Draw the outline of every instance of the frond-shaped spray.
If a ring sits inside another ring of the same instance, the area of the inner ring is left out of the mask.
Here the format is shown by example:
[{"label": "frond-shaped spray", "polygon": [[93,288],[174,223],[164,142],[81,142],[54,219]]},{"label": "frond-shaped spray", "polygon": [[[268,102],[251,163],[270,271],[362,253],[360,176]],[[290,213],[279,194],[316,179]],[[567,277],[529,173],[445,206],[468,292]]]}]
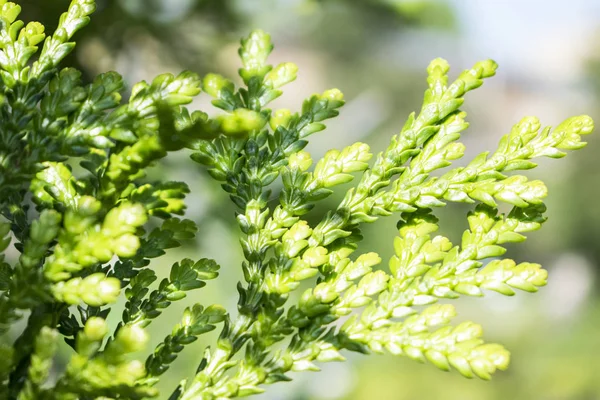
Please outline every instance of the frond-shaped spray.
[{"label": "frond-shaped spray", "polygon": [[[344,360],[344,351],[391,353],[484,379],[508,366],[509,354],[502,346],[483,342],[481,326],[471,322],[449,325],[457,311],[448,302],[462,295],[479,296],[490,290],[512,296],[516,290],[534,292],[546,283],[547,273],[537,264],[506,259],[504,244],[523,242],[525,233],[541,228],[547,187],[541,182],[511,172],[534,169],[536,157],[559,158],[586,145],[580,137],[594,130],[589,116],[570,117],[552,131],[533,117],[526,117],[501,139],[496,152],[480,154],[463,167],[451,168],[466,152],[459,135],[467,129],[466,114],[460,110],[466,95],[496,73],[496,62],[483,60],[450,81],[448,62],[436,58],[428,67],[427,87],[420,111],[412,114],[384,151],[374,156],[365,142],[330,150],[315,163],[305,149],[309,136],[325,129],[325,121],[337,116],[344,103],[343,93],[333,88],[307,98],[298,112],[266,108],[296,76],[299,68],[288,62],[273,66],[267,62],[274,45],[266,32],[254,31],[240,43],[242,88],[220,75],[168,74],[134,85],[129,100],[122,100],[123,80],[112,71],[84,84],[78,70],[58,68],[61,61],[73,48],[72,36],[87,23],[96,6],[93,0],[74,0],[49,37],[40,23],[19,21],[20,5],[0,0],[0,211],[5,221],[0,222],[0,336],[29,311],[26,327],[11,345],[0,345],[0,398],[14,399],[145,398],[157,396],[156,383],[186,346],[223,323],[216,345],[206,349],[194,376],[180,383],[169,399],[225,399],[261,393],[265,384],[289,380],[288,371],[318,370],[318,363]],[[185,148],[192,149],[192,160],[205,166],[236,206],[243,260],[237,314],[217,305],[194,304],[184,310],[182,319],[143,362],[128,355],[141,351],[149,340],[145,329],[173,303],[191,295],[218,276],[218,262],[201,257],[174,262],[169,275],[151,288],[158,279],[151,261],[196,235],[195,222],[175,217],[185,215],[188,186],[183,181],[147,182],[146,170],[169,153]],[[361,225],[394,215],[400,219],[389,269],[378,267],[382,258],[371,252],[356,256]],[[452,202],[475,204],[467,217],[469,227],[457,245],[435,233],[439,227],[432,210]],[[341,185],[353,182],[338,206],[314,225],[304,216]],[[54,384],[47,383],[59,334],[74,350]],[[190,112],[183,107],[204,89],[221,113],[214,118],[202,111]],[[114,331],[105,320],[121,294],[125,297],[125,309]],[[4,254],[12,242],[21,255],[13,263]],[[507,216],[498,212],[500,202],[513,206]],[[298,297],[289,296],[304,283],[305,290]],[[31,197],[36,210],[28,210]]]}]

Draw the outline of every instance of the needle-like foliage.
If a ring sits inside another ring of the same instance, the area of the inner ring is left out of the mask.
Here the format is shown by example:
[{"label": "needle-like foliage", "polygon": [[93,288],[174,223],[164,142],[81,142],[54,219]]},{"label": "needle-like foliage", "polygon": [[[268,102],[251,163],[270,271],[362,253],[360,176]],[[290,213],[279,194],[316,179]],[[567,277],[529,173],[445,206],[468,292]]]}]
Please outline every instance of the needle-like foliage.
[{"label": "needle-like foliage", "polygon": [[[580,138],[594,129],[589,116],[571,117],[554,129],[542,128],[537,118],[525,117],[502,139],[494,153],[482,153],[463,167],[450,167],[466,150],[459,137],[468,126],[461,108],[465,95],[496,73],[494,61],[479,62],[450,82],[448,62],[437,58],[428,66],[427,88],[420,111],[409,116],[403,128],[373,160],[368,144],[360,143],[329,151],[315,163],[304,149],[309,136],[325,129],[325,121],[337,116],[344,103],[342,92],[334,88],[306,99],[298,112],[267,107],[296,76],[297,66],[288,62],[273,67],[267,61],[273,46],[268,34],[256,30],[240,42],[242,88],[221,75],[167,74],[135,85],[127,102],[122,99],[123,79],[112,71],[84,84],[78,71],[58,66],[74,46],[72,36],[87,23],[95,7],[94,0],[73,0],[53,35],[46,36],[43,25],[18,21],[20,6],[0,0],[0,213],[0,249],[3,253],[12,243],[21,255],[13,264],[0,255],[0,336],[0,399],[139,399],[158,395],[154,385],[186,346],[218,326],[221,332],[215,345],[206,349],[195,375],[181,382],[169,399],[225,399],[261,393],[268,384],[289,380],[289,371],[318,370],[318,363],[343,360],[345,351],[388,353],[430,363],[443,370],[455,369],[465,376],[486,379],[509,364],[509,353],[501,345],[485,343],[480,325],[470,322],[450,325],[456,311],[448,301],[462,296],[482,296],[486,290],[512,296],[516,290],[534,292],[546,283],[547,272],[537,264],[504,259],[505,244],[521,242],[544,222],[546,185],[513,172],[535,168],[536,157],[559,158],[585,145]],[[219,263],[202,257],[180,260],[154,289],[156,262],[150,262],[195,236],[195,223],[183,218],[188,187],[184,182],[147,182],[144,171],[171,152],[191,148],[191,160],[203,165],[234,203],[244,258],[237,310],[227,310],[204,299],[185,310],[180,321],[143,362],[129,356],[144,349],[148,340],[146,328],[174,302],[190,296],[218,276]],[[361,225],[386,217],[399,219],[390,267],[376,267],[383,260],[375,253],[356,254]],[[439,224],[432,210],[452,202],[474,204],[467,217],[469,226],[457,244],[436,233]],[[357,179],[338,205],[317,224],[309,224],[304,216],[339,186]],[[216,117],[182,107],[202,90],[213,99],[213,105],[223,111]],[[52,367],[60,335],[74,350],[65,368]],[[120,295],[127,299],[121,320],[113,332],[104,320]],[[29,319],[15,340],[9,340],[9,328],[29,313]],[[500,202],[513,207],[506,215],[498,212]],[[309,281],[308,289],[294,297],[302,281]],[[147,229],[150,218],[158,228]]]}]

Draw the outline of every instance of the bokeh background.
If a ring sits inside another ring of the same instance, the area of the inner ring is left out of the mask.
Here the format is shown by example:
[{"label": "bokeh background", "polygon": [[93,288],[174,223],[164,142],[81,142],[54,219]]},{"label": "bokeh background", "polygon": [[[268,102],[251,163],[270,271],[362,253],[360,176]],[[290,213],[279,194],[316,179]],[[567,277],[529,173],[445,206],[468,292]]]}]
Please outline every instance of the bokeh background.
[{"label": "bokeh background", "polygon": [[[385,147],[391,135],[399,131],[408,113],[420,108],[428,61],[443,56],[452,63],[452,76],[481,59],[492,58],[501,65],[497,75],[468,97],[464,109],[472,126],[462,138],[468,149],[467,159],[485,150],[494,150],[497,140],[525,115],[539,116],[544,125],[554,125],[571,115],[586,114],[600,118],[600,1],[590,0],[319,0],[98,0],[98,9],[90,26],[77,35],[78,47],[67,62],[81,69],[87,79],[107,70],[118,70],[130,85],[162,73],[190,69],[201,74],[214,71],[235,79],[239,62],[236,54],[239,38],[258,27],[271,33],[276,47],[271,61],[295,61],[300,67],[299,78],[273,106],[298,109],[305,97],[335,86],[343,91],[348,101],[339,118],[329,123],[329,129],[314,137],[309,147],[315,159],[331,148],[339,148],[357,141],[368,141],[377,152]],[[461,319],[472,319],[484,325],[487,340],[505,344],[513,352],[510,371],[498,373],[491,382],[468,381],[456,373],[447,373],[398,357],[349,355],[349,362],[324,365],[321,373],[295,374],[293,383],[275,385],[257,399],[307,400],[336,399],[343,400],[502,399],[587,400],[600,399],[600,311],[599,284],[600,248],[600,138],[598,133],[589,137],[589,148],[561,160],[543,160],[530,176],[545,180],[550,190],[548,221],[542,230],[529,235],[528,241],[509,250],[515,260],[541,262],[550,272],[549,285],[536,295],[520,294],[512,299],[490,294],[483,299],[463,299],[457,306]],[[218,302],[234,311],[237,298],[235,283],[241,278],[238,233],[226,195],[184,153],[170,157],[153,172],[153,178],[181,179],[191,185],[188,217],[200,222],[198,239],[154,264],[156,270],[167,275],[171,262],[186,257],[214,257],[222,266],[222,278],[171,308],[149,328],[156,344],[177,322],[184,307],[194,301],[205,303]],[[165,397],[182,377],[192,375],[210,336],[187,349],[159,385]],[[364,250],[378,251],[385,260],[391,255],[396,221],[389,217],[365,228]],[[25,19],[40,20],[51,30],[69,0],[21,0]],[[446,235],[457,239],[465,226],[467,207],[452,205],[439,212]],[[192,107],[210,111],[209,96],[201,95]],[[334,208],[340,196],[329,199],[327,206]],[[118,319],[117,309],[110,317]]]}]

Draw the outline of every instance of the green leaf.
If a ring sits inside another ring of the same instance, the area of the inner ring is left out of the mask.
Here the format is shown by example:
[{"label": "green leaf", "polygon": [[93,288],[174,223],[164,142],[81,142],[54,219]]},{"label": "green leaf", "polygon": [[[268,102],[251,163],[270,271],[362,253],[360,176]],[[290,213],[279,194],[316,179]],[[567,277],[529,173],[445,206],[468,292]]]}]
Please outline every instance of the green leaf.
[{"label": "green leaf", "polygon": [[2,291],[6,291],[10,287],[11,277],[13,273],[12,268],[7,263],[3,262],[1,263],[0,264],[0,290]]}]

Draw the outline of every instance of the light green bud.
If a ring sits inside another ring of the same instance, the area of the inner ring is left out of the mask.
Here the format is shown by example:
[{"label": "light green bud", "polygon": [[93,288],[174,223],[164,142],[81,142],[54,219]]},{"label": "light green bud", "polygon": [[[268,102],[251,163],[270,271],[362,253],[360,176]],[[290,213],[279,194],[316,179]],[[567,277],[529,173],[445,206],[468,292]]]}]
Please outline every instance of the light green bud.
[{"label": "light green bud", "polygon": [[493,209],[480,207],[475,210],[476,211],[469,214],[467,218],[469,226],[469,230],[474,233],[484,232],[488,232],[493,226],[495,222],[494,214]]},{"label": "light green bud", "polygon": [[[591,133],[595,127],[593,121],[588,115],[580,115],[582,116],[571,117],[560,124],[551,134],[552,136],[557,138],[559,142],[556,146],[557,149],[573,150],[579,149],[585,146],[587,143],[582,141],[580,135],[585,135]],[[557,155],[553,155],[548,148],[546,149],[547,155],[542,149],[541,154],[556,158],[566,155],[561,152]]]},{"label": "light green bud", "polygon": [[328,188],[347,183],[353,180],[353,176],[349,174],[338,174],[327,177],[323,182],[323,187]]},{"label": "light green bud", "polygon": [[368,162],[372,156],[370,152],[370,147],[366,144],[358,142],[343,149],[337,158],[342,164],[342,172],[346,173],[350,173],[359,171],[363,171],[368,168]]},{"label": "light green bud", "polygon": [[337,88],[333,88],[333,89],[326,90],[321,96],[321,98],[329,100],[338,101],[342,101],[344,100],[344,96],[342,92],[338,89]]},{"label": "light green bud", "polygon": [[454,328],[453,333],[455,338],[458,343],[463,342],[479,338],[483,335],[483,330],[481,325],[469,321],[465,321]]},{"label": "light green bud", "polygon": [[449,62],[442,58],[437,58],[432,60],[427,68],[427,71],[430,76],[434,76],[439,77],[443,76],[447,74],[450,68]]},{"label": "light green bud", "polygon": [[312,159],[310,155],[307,151],[302,150],[292,154],[289,158],[288,164],[291,169],[298,169],[303,172],[308,170],[312,164]]},{"label": "light green bud", "polygon": [[556,131],[560,128],[565,128],[565,127],[573,132],[581,135],[590,134],[594,129],[594,124],[593,120],[590,116],[586,115],[579,115],[581,116],[572,117],[566,120],[557,127]]},{"label": "light green bud", "polygon": [[99,272],[89,275],[83,279],[79,277],[64,281],[59,282],[52,286],[52,291],[56,299],[63,302],[74,305],[80,304],[82,301],[91,306],[101,306],[106,304],[115,302],[120,292],[120,281],[116,278],[108,277],[103,273]]},{"label": "light green bud", "polygon": [[337,149],[332,149],[327,151],[322,159],[318,161],[313,174],[315,178],[323,180],[333,175],[339,174],[342,170],[342,163],[338,159],[340,153]]},{"label": "light green bud", "polygon": [[466,295],[473,296],[482,296],[482,292],[480,288],[478,286],[471,284],[463,283],[459,283],[459,284],[452,288],[455,292]]},{"label": "light green bud", "polygon": [[295,281],[300,281],[312,278],[313,277],[318,274],[318,270],[317,269],[309,268],[304,268],[306,269],[296,270],[292,270],[290,273],[290,277]]},{"label": "light green bud", "polygon": [[329,259],[328,263],[332,265],[336,265],[346,259],[352,254],[355,249],[350,246],[344,246],[342,247],[337,249],[329,253]]},{"label": "light green bud", "polygon": [[270,69],[270,66],[266,65],[266,61],[273,48],[270,36],[262,30],[255,30],[250,34],[248,38],[242,40],[242,45],[239,51],[242,61],[244,67],[239,72],[245,83],[248,83],[252,77],[257,77],[261,80]]},{"label": "light green bud", "polygon": [[220,75],[210,73],[212,74],[207,74],[203,80],[203,90],[211,96],[217,98],[221,98],[223,91],[233,92],[234,88],[234,83]]},{"label": "light green bud", "polygon": [[302,259],[306,262],[312,267],[317,267],[324,264],[328,261],[327,250],[326,248],[320,246],[318,247],[314,247],[310,248],[303,253]]},{"label": "light green bud", "polygon": [[91,317],[87,319],[84,328],[84,333],[88,340],[96,342],[102,340],[108,332],[108,326],[105,320],[99,317]]},{"label": "light green bud", "polygon": [[137,380],[142,378],[145,376],[146,372],[144,364],[138,360],[133,360],[128,362],[120,364],[117,369],[117,373],[116,374],[119,378],[119,380],[129,385],[133,386]]},{"label": "light green bud", "polygon": [[298,68],[296,64],[290,62],[286,62],[278,65],[266,75],[264,82],[266,86],[276,89],[286,84],[295,80],[297,75]]},{"label": "light green bud", "polygon": [[[521,263],[514,267],[512,271],[514,275],[506,282],[510,285],[519,289],[531,292],[537,291],[537,287],[545,286],[547,284],[548,272],[542,268],[539,264],[524,262],[526,263]],[[506,260],[513,264],[515,263],[511,260]]]},{"label": "light green bud", "polygon": [[424,354],[428,361],[438,368],[444,371],[450,371],[450,365],[446,356],[443,352],[431,349],[432,350],[426,350]]},{"label": "light green bud", "polygon": [[251,32],[248,38],[242,40],[242,46],[240,50],[240,55],[245,66],[248,70],[254,67],[262,66],[265,62],[273,47],[271,41],[270,35],[263,31],[258,29]]},{"label": "light green bud", "polygon": [[82,196],[78,199],[77,206],[77,214],[84,216],[92,216],[98,213],[102,207],[102,203],[93,197],[91,196]]},{"label": "light green bud", "polygon": [[66,231],[73,235],[78,235],[83,233],[94,221],[93,217],[86,217],[82,216],[73,210],[69,209],[64,213],[64,227]]},{"label": "light green bud", "polygon": [[94,12],[96,8],[96,1],[94,0],[77,0],[77,5],[80,7],[76,10],[78,11],[78,15],[82,17],[90,14]]},{"label": "light green bud", "polygon": [[7,23],[12,24],[16,19],[17,18],[21,11],[21,7],[18,5],[14,3],[10,2],[1,2],[0,4],[2,5],[1,12],[2,17],[6,20]]},{"label": "light green bud", "polygon": [[61,219],[61,214],[53,210],[45,209],[40,215],[39,220],[33,221],[31,228],[30,236],[33,241],[40,244],[48,244],[57,236]]},{"label": "light green bud", "polygon": [[121,349],[123,353],[131,353],[144,349],[149,339],[147,332],[142,328],[136,325],[124,325],[118,332],[114,342]]},{"label": "light green bud", "polygon": [[327,304],[332,302],[337,299],[339,295],[335,290],[335,287],[331,285],[327,282],[322,282],[315,287],[313,291],[313,295],[322,303]]},{"label": "light green bud", "polygon": [[287,127],[292,115],[290,109],[279,109],[272,113],[269,123],[270,127],[275,130],[280,126]]},{"label": "light green bud", "polygon": [[37,22],[29,22],[25,28],[20,30],[19,36],[19,40],[25,38],[30,46],[35,46],[44,40],[45,36],[44,32],[45,28],[41,23]]},{"label": "light green bud", "polygon": [[311,235],[312,231],[307,222],[303,220],[300,220],[293,225],[283,236],[282,239],[285,241],[296,241],[300,240],[305,239]]},{"label": "light green bud", "polygon": [[495,75],[498,65],[494,60],[488,59],[489,60],[480,61],[476,63],[473,69],[478,72],[478,78],[487,78]]},{"label": "light green bud", "polygon": [[308,244],[308,241],[304,240],[292,241],[294,240],[289,240],[284,243],[284,251],[287,256],[287,257],[292,258],[296,257]]},{"label": "light green bud", "polygon": [[344,361],[345,359],[336,348],[334,345],[328,343],[322,346],[321,347],[319,354],[317,358],[317,361],[321,362]]},{"label": "light green bud", "polygon": [[79,286],[78,290],[82,300],[88,305],[99,306],[115,302],[120,294],[120,282],[117,278],[107,277],[102,273],[94,273],[83,279],[83,281]]},{"label": "light green bud", "polygon": [[515,125],[512,127],[511,134],[515,136],[536,136],[541,127],[541,122],[537,117],[529,116],[523,118]]},{"label": "light green bud", "polygon": [[109,277],[98,281],[97,286],[96,285],[99,298],[105,303],[112,303],[116,301],[118,296],[120,292],[120,282],[118,278]]},{"label": "light green bud", "polygon": [[234,135],[246,134],[248,132],[261,129],[266,124],[266,120],[263,115],[249,109],[239,108],[234,111],[233,113],[224,115],[219,118],[223,132],[227,134]]},{"label": "light green bud", "polygon": [[112,248],[115,254],[120,257],[127,258],[133,257],[136,253],[140,246],[140,241],[139,237],[133,234],[125,234],[117,238],[112,241]]},{"label": "light green bud", "polygon": [[377,253],[371,252],[370,253],[364,254],[358,257],[356,261],[350,265],[348,273],[348,279],[353,280],[357,279],[363,276],[371,271],[372,267],[380,263],[381,259]]},{"label": "light green bud", "polygon": [[105,236],[115,238],[126,233],[131,233],[135,232],[136,228],[143,225],[147,220],[147,214],[143,205],[139,204],[134,204],[126,202],[110,210],[105,217],[102,227],[102,232]]},{"label": "light green bud", "polygon": [[465,152],[466,148],[464,144],[460,143],[450,143],[445,149],[444,158],[447,160],[454,160],[462,158]]},{"label": "light green bud", "polygon": [[309,264],[305,261],[297,258],[294,262],[290,271],[290,278],[295,281],[299,281],[303,280],[308,279],[314,276],[318,273],[318,270],[314,268],[311,268]]},{"label": "light green bud", "polygon": [[548,195],[548,190],[545,184],[541,180],[527,181],[527,177],[516,175],[508,178],[502,181],[502,189],[493,196],[497,199],[519,207],[526,207],[530,204],[539,204]]},{"label": "light green bud", "polygon": [[362,289],[367,296],[372,296],[377,294],[384,290],[387,286],[387,282],[390,277],[383,271],[375,271],[377,272],[370,273],[364,276],[359,283],[359,288]]},{"label": "light green bud", "polygon": [[103,263],[110,261],[114,254],[112,240],[108,239],[102,235],[97,233],[92,233],[86,238],[87,240],[80,242],[77,251],[77,261],[83,266],[88,266],[99,261]]},{"label": "light green bud", "polygon": [[506,350],[503,346],[496,344],[485,344],[478,347],[477,351],[484,354],[486,358],[491,359],[492,362],[497,369],[503,370],[507,369],[510,363],[510,352]]},{"label": "light green bud", "polygon": [[444,325],[450,322],[457,314],[456,310],[454,306],[450,304],[437,304],[431,306],[427,308],[421,313],[421,317],[425,319],[425,326],[428,327],[435,326]]},{"label": "light green bud", "polygon": [[140,81],[132,86],[131,93],[130,97],[133,99],[137,97],[139,93],[145,93],[149,86],[147,82],[143,81]]}]

